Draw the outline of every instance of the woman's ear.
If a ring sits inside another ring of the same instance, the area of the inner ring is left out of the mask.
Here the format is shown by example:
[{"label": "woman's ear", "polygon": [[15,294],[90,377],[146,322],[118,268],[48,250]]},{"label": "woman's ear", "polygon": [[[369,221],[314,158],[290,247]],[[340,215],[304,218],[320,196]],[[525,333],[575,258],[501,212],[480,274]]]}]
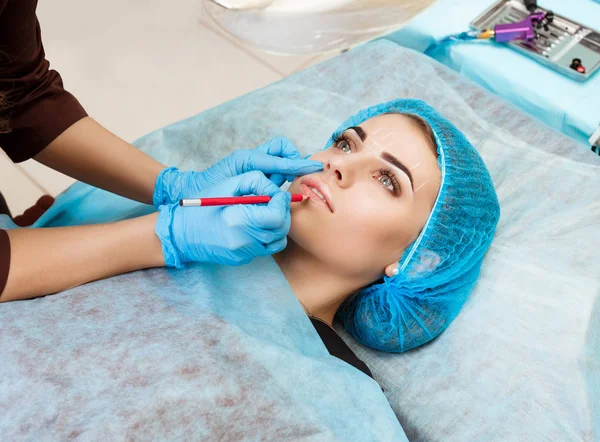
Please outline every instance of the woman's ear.
[{"label": "woman's ear", "polygon": [[399,271],[399,262],[395,262],[389,265],[385,268],[385,273],[388,277],[392,277],[397,275]]}]

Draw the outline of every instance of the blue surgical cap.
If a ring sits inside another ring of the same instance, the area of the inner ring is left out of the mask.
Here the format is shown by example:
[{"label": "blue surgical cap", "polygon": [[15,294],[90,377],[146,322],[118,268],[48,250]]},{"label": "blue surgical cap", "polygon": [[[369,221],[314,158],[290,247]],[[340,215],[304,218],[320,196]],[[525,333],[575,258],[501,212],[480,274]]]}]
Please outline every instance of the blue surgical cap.
[{"label": "blue surgical cap", "polygon": [[440,190],[431,213],[417,239],[405,250],[400,259],[398,276],[387,277],[363,289],[343,303],[336,314],[350,334],[362,344],[387,352],[402,352],[424,344],[440,334],[458,314],[478,278],[484,255],[491,243],[500,215],[499,204],[492,180],[482,159],[466,138],[456,127],[422,100],[398,99],[367,108],[345,121],[336,132],[341,132],[378,115],[389,113],[411,114],[419,117],[429,124],[435,137],[441,174]]}]

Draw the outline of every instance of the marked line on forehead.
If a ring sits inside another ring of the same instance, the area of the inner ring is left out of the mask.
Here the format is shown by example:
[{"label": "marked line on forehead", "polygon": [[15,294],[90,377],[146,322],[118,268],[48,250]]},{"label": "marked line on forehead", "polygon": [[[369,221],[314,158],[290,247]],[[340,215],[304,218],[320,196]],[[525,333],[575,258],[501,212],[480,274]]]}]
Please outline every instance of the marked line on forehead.
[{"label": "marked line on forehead", "polygon": [[417,192],[429,182],[429,180],[426,181],[416,189],[415,190],[414,192],[416,193]]},{"label": "marked line on forehead", "polygon": [[381,141],[384,141],[391,137],[395,135],[391,132],[385,131],[381,128],[377,128],[374,132],[371,133],[368,139],[371,140],[376,141],[372,138],[376,135],[378,135],[384,132],[384,134],[378,138],[381,138]]},{"label": "marked line on forehead", "polygon": [[375,140],[372,138],[368,138],[363,144],[368,147],[370,146],[368,145],[373,145],[377,147],[381,147],[379,143]]},{"label": "marked line on forehead", "polygon": [[370,144],[372,144],[378,147],[384,147],[380,143],[380,142],[384,143],[385,147],[389,148],[397,145],[401,143],[397,140],[394,140],[390,143],[385,143],[383,139],[378,141],[373,137],[369,137],[364,143],[365,145]]}]

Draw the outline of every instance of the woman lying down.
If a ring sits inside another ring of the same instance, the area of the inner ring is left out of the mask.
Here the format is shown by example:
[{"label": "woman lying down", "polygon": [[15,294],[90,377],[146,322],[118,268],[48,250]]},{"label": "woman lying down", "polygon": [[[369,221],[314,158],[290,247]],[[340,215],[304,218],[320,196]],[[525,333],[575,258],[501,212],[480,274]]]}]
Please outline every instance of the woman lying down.
[{"label": "woman lying down", "polygon": [[310,200],[291,205],[291,225],[286,248],[273,257],[331,354],[353,365],[370,375],[368,368],[356,357],[330,326],[336,316],[360,343],[383,351],[402,352],[426,343],[441,333],[459,312],[478,276],[483,257],[491,242],[499,216],[499,206],[491,178],[479,155],[462,134],[450,123],[423,102],[414,100],[396,100],[363,110],[342,124],[326,147],[311,158],[323,164],[321,171],[293,180],[289,192],[310,195]]},{"label": "woman lying down", "polygon": [[462,133],[423,101],[399,99],[363,110],[343,123],[324,149],[310,158],[324,163],[324,171],[294,179],[289,191],[310,196],[310,200],[292,205],[291,224],[287,248],[273,257],[331,353],[371,375],[368,369],[343,342],[331,326],[336,314],[351,335],[364,345],[388,352],[402,352],[426,343],[441,333],[457,315],[477,280],[484,255],[490,245],[500,214],[498,201],[491,178],[481,158]]}]

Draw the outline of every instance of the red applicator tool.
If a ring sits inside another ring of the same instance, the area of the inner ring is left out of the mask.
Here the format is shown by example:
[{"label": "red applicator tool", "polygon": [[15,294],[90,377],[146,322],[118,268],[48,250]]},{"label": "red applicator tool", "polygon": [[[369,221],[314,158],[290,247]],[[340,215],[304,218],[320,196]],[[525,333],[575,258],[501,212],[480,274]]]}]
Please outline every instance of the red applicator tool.
[{"label": "red applicator tool", "polygon": [[[243,196],[239,197],[225,197],[209,198],[181,199],[179,205],[183,207],[194,207],[217,206],[222,206],[242,204],[263,204],[267,203],[271,200],[271,196]],[[300,194],[292,194],[291,202],[301,202],[308,198],[307,196]]]}]

